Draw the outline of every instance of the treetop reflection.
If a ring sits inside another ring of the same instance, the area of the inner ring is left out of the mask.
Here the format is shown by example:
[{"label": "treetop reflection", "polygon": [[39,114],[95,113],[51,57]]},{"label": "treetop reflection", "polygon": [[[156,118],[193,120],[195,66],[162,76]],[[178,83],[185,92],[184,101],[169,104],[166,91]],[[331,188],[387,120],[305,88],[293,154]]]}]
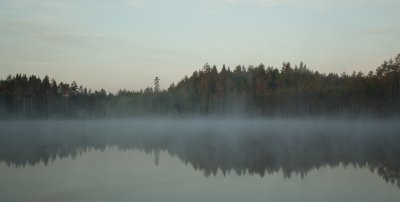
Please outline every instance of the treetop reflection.
[{"label": "treetop reflection", "polygon": [[286,122],[274,121],[187,121],[177,120],[168,122],[154,121],[95,121],[5,122],[0,122],[0,161],[4,162],[9,166],[33,166],[41,162],[47,165],[57,158],[76,157],[92,149],[103,150],[109,147],[116,147],[123,151],[132,149],[136,149],[155,154],[155,164],[159,161],[159,154],[162,150],[177,157],[186,164],[190,164],[194,169],[202,171],[205,176],[216,175],[219,170],[223,174],[234,172],[240,175],[246,174],[262,176],[281,171],[285,177],[290,177],[294,174],[304,177],[310,170],[325,167],[350,166],[367,168],[375,172],[388,182],[400,186],[400,128],[397,123],[356,122],[290,121]]}]

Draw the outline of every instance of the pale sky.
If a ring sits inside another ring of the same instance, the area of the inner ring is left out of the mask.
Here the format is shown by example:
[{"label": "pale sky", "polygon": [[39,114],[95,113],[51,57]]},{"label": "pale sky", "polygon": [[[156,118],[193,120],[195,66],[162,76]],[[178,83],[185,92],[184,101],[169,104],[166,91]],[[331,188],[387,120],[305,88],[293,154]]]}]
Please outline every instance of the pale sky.
[{"label": "pale sky", "polygon": [[201,69],[205,63],[215,64],[219,67],[225,64],[233,69],[237,64],[252,65],[264,64],[279,67],[284,60],[293,63],[305,62],[309,68],[323,72],[345,72],[375,70],[383,61],[396,56],[400,51],[400,0],[227,0],[29,0],[0,0],[0,78],[4,78],[9,74],[23,73],[37,75],[41,77],[47,74],[58,81],[69,82],[76,81],[80,84],[93,89],[103,88],[112,93],[124,88],[134,90],[151,86],[155,75],[161,78],[161,87],[165,88],[196,70]]}]

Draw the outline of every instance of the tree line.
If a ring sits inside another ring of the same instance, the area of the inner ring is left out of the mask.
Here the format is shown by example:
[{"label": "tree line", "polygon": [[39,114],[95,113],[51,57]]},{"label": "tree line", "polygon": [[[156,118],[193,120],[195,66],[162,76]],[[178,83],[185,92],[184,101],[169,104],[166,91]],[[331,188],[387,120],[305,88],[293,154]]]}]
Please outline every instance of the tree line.
[{"label": "tree line", "polygon": [[42,79],[33,75],[29,77],[23,74],[10,75],[5,79],[0,81],[0,118],[86,118],[173,115],[245,115],[268,116],[302,116],[339,115],[362,116],[366,115],[377,116],[395,116],[400,114],[400,53],[395,58],[385,62],[375,70],[366,74],[359,72],[337,74],[333,73],[326,74],[310,70],[302,63],[295,65],[285,61],[280,68],[262,65],[247,67],[239,65],[232,69],[223,65],[219,72],[215,65],[205,64],[202,69],[194,72],[190,77],[186,75],[180,82],[171,84],[168,89],[160,89],[160,80],[157,76],[154,80],[154,86],[136,91],[121,90],[114,94],[107,93],[104,89],[93,91],[77,84],[76,82],[68,83],[58,82],[46,76]]}]

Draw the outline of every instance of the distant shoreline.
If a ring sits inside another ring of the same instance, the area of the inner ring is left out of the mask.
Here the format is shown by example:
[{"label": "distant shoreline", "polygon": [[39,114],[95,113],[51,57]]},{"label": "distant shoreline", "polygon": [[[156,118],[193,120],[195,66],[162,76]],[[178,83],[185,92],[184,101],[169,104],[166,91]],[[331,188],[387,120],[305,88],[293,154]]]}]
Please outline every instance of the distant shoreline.
[{"label": "distant shoreline", "polygon": [[121,90],[115,94],[108,93],[103,89],[93,92],[82,86],[78,86],[75,81],[70,84],[56,81],[46,76],[42,79],[33,75],[29,76],[19,74],[0,81],[0,119],[84,119],[170,116],[175,117],[243,117],[343,117],[354,118],[363,117],[386,118],[400,117],[400,54],[393,60],[385,61],[375,72],[371,71],[366,75],[361,72],[354,72],[349,75],[345,73],[340,75],[332,73],[324,74],[309,69],[302,63],[293,66],[289,63],[283,63],[281,68],[267,67],[263,65],[246,67],[238,65],[233,71],[228,67],[223,66],[219,72],[216,66],[204,65],[203,69],[194,72],[191,77],[186,76],[176,84],[172,84],[168,89],[160,89],[160,78],[156,77],[154,81],[154,86],[138,91]]}]

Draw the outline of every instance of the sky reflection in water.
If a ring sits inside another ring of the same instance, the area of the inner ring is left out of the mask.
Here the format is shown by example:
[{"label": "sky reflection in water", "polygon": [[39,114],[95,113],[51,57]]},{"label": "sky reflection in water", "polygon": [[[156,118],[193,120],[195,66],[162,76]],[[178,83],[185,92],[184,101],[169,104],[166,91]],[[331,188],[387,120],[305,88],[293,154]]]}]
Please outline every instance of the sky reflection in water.
[{"label": "sky reflection in water", "polygon": [[353,122],[295,121],[283,122],[275,120],[243,121],[239,120],[227,121],[147,121],[103,121],[1,122],[0,141],[0,201],[198,201],[396,201],[400,199],[399,181],[400,171],[399,125],[394,122]]}]

